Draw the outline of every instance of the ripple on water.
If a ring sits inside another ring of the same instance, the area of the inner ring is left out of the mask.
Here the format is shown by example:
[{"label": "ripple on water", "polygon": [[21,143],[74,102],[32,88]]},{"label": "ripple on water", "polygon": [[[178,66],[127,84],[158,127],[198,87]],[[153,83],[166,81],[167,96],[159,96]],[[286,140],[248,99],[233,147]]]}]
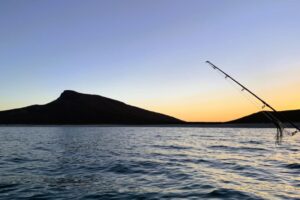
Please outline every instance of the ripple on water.
[{"label": "ripple on water", "polygon": [[124,174],[142,173],[142,171],[141,170],[133,169],[133,166],[128,166],[124,164],[120,163],[116,163],[116,164],[111,165],[113,166],[108,167],[106,171],[109,172]]},{"label": "ripple on water", "polygon": [[160,149],[173,150],[188,150],[193,148],[191,147],[182,146],[176,145],[168,145],[170,146],[162,145],[152,145],[151,147]]},{"label": "ripple on water", "polygon": [[209,146],[208,148],[220,150],[237,151],[253,152],[260,151],[267,151],[269,150],[265,148],[251,147],[245,146],[237,147],[233,146],[217,145],[211,145],[213,146]]},{"label": "ripple on water", "polygon": [[244,192],[236,190],[223,188],[219,188],[221,189],[216,189],[202,196],[203,198],[210,199],[231,199],[256,200],[260,200],[263,199],[256,196],[253,194],[248,194]]},{"label": "ripple on water", "polygon": [[244,144],[263,144],[263,142],[261,141],[249,140],[251,141],[242,141],[239,143]]},{"label": "ripple on water", "polygon": [[0,199],[114,199],[231,199],[236,200],[253,199],[297,199],[300,195],[299,173],[300,167],[298,149],[300,149],[299,141],[290,141],[289,145],[278,148],[272,143],[274,136],[266,129],[225,129],[213,128],[209,129],[195,128],[159,128],[155,127],[141,128],[113,127],[20,127],[0,128]]},{"label": "ripple on water", "polygon": [[105,171],[114,173],[123,174],[135,174],[137,173],[142,174],[155,172],[156,169],[160,167],[160,163],[159,162],[147,161],[119,161],[117,162],[111,163],[106,169]]},{"label": "ripple on water", "polygon": [[4,194],[18,189],[20,185],[18,184],[14,184],[10,183],[12,184],[6,183],[8,184],[2,183],[0,183],[0,194]]},{"label": "ripple on water", "polygon": [[174,158],[169,160],[173,162],[184,163],[199,164],[216,164],[212,161],[207,159],[191,158]]},{"label": "ripple on water", "polygon": [[299,169],[300,171],[300,164],[298,163],[290,163],[292,164],[288,164],[284,165],[285,168],[292,169]]}]

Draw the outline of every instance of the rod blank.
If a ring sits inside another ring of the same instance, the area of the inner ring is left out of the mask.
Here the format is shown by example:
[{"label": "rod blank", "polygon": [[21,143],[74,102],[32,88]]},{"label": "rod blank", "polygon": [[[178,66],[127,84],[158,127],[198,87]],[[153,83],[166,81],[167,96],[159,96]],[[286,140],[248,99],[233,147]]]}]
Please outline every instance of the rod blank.
[{"label": "rod blank", "polygon": [[[300,131],[300,128],[297,126],[283,115],[280,113],[274,108],[269,104],[261,98],[251,91],[246,87],[239,82],[228,74],[215,65],[209,61],[205,61],[215,70],[219,70],[218,71],[225,75],[225,78],[229,78],[234,82],[239,85],[242,89],[242,91],[247,91],[249,93],[261,102],[262,102],[263,106],[263,108],[266,107],[270,108],[276,115],[277,116],[283,119],[293,127],[296,129],[296,132],[293,132],[293,135],[298,132]],[[276,121],[278,120],[280,122],[276,117],[274,117]]]}]

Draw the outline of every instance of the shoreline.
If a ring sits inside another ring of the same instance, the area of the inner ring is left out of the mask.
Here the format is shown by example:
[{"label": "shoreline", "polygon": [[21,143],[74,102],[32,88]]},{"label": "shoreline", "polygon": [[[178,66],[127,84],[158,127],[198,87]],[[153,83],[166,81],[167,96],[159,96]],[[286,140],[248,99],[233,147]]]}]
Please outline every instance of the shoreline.
[{"label": "shoreline", "polygon": [[[271,123],[249,123],[245,124],[217,123],[190,123],[192,124],[186,123],[188,124],[0,124],[0,127],[153,127],[170,128],[174,127],[179,128],[277,128]],[[300,125],[300,123],[295,123],[296,125]]]}]

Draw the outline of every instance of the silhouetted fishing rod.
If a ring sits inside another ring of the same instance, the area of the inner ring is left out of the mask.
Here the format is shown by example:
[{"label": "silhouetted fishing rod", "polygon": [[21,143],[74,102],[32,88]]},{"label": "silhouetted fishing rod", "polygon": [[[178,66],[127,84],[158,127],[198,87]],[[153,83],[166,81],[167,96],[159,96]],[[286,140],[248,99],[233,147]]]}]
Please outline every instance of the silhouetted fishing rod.
[{"label": "silhouetted fishing rod", "polygon": [[215,65],[209,61],[205,61],[214,69],[217,70],[222,73],[225,77],[230,79],[242,88],[242,91],[246,91],[256,98],[257,99],[263,104],[262,108],[267,107],[271,109],[276,115],[276,116],[268,112],[264,112],[267,117],[272,121],[278,130],[279,134],[283,135],[282,134],[282,132],[283,128],[281,124],[281,120],[278,119],[281,118],[283,119],[294,128],[297,130],[293,132],[292,131],[291,135],[295,135],[298,132],[300,132],[300,128],[294,124],[294,123],[289,120],[283,115],[280,113],[269,104],[254,93],[235,79],[219,68]]}]

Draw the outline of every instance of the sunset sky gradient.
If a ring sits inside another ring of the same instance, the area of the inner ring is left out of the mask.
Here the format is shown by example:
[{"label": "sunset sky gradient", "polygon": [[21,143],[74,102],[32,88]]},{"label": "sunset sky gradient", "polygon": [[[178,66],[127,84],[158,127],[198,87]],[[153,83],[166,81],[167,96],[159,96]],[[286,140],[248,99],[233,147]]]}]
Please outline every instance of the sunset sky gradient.
[{"label": "sunset sky gradient", "polygon": [[187,121],[224,121],[237,118],[258,111],[258,108],[252,105],[221,76],[208,66],[204,61],[209,60],[239,80],[279,110],[300,109],[300,0],[253,0],[249,1],[231,0],[108,0],[29,0],[25,1],[13,0],[1,0],[0,8],[0,111],[35,104],[45,104],[57,98],[63,90],[70,89],[85,93],[97,94],[115,99],[140,107],[174,116]]}]

